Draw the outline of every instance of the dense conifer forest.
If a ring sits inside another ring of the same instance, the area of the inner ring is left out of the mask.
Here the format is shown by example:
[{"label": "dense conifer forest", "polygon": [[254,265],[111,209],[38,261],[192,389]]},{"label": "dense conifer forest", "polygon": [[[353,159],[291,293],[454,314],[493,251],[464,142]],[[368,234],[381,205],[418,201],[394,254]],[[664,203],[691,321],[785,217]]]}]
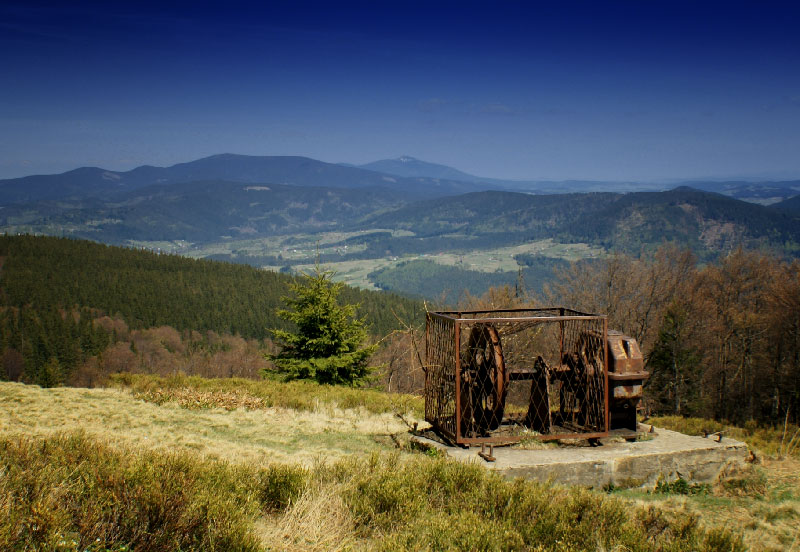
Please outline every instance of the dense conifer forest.
[{"label": "dense conifer forest", "polygon": [[[200,349],[210,354],[233,347],[231,339],[256,341],[268,345],[271,328],[287,328],[287,323],[274,313],[289,292],[290,276],[257,270],[249,266],[186,258],[68,239],[24,236],[0,236],[0,301],[0,353],[3,365],[0,377],[53,385],[67,381],[75,369],[106,350],[117,350],[115,355],[106,354],[104,360],[121,355],[120,340],[138,359],[138,366],[146,361],[136,344],[147,336],[169,354],[189,354]],[[344,288],[341,295],[342,302],[359,305],[358,316],[366,319],[368,329],[373,336],[384,336],[399,326],[398,318],[409,323],[422,317],[422,303],[391,294]],[[148,328],[161,328],[159,335],[148,334]]]}]

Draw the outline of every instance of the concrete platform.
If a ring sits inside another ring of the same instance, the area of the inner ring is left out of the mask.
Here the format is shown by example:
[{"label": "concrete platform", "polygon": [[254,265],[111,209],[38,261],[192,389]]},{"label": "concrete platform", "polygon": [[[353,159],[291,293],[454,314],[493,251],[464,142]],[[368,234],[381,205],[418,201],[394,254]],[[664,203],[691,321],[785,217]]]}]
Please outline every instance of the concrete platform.
[{"label": "concrete platform", "polygon": [[423,446],[435,447],[454,459],[465,462],[473,462],[512,478],[520,477],[565,484],[601,487],[611,484],[628,487],[654,487],[660,478],[669,481],[682,478],[688,481],[712,483],[724,472],[728,473],[744,466],[750,454],[747,444],[726,438],[718,442],[713,438],[695,437],[664,429],[654,428],[652,439],[630,442],[615,438],[601,439],[602,445],[597,447],[560,445],[556,448],[547,448],[531,450],[509,446],[493,448],[494,462],[488,462],[479,456],[482,447],[463,448],[446,445],[429,438],[416,436],[411,439]]}]

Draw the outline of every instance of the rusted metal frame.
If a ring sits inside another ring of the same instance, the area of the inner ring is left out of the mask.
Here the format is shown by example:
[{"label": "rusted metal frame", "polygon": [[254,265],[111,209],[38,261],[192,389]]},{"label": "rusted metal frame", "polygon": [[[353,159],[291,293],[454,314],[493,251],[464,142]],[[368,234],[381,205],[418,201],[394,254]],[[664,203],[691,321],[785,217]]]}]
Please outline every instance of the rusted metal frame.
[{"label": "rusted metal frame", "polygon": [[426,315],[425,339],[426,347],[426,364],[423,368],[427,377],[427,371],[428,371],[427,367],[430,363],[430,359],[428,357],[428,345],[430,341],[429,337],[431,321],[431,314],[429,311]]},{"label": "rusted metal frame", "polygon": [[[455,410],[453,416],[455,423],[455,443],[465,445],[487,443],[511,443],[520,441],[524,436],[472,437],[461,435],[462,422],[461,417],[461,371],[460,336],[462,324],[489,323],[496,323],[517,324],[521,322],[530,321],[545,323],[553,323],[559,321],[562,329],[566,321],[598,321],[602,320],[603,328],[602,332],[604,357],[603,361],[604,373],[604,406],[605,432],[579,433],[564,433],[535,436],[540,440],[544,441],[558,439],[593,439],[607,436],[610,422],[609,410],[608,357],[607,330],[607,317],[603,315],[591,315],[581,314],[566,316],[538,316],[507,318],[462,318],[466,314],[490,314],[489,311],[451,311],[456,317],[439,312],[431,313],[431,318],[437,318],[452,325],[456,357],[454,366],[455,386],[454,394]],[[492,312],[555,312],[556,309],[510,309],[505,311],[490,311]],[[437,423],[440,428],[447,437],[453,434]],[[560,347],[563,351],[563,334],[562,332]],[[559,315],[567,310],[562,308],[558,310]]]},{"label": "rusted metal frame", "polygon": [[431,347],[430,334],[431,317],[430,313],[426,313],[425,342],[425,352],[426,356],[425,365],[423,368],[425,375],[425,390],[424,394],[425,402],[425,419],[430,422],[429,417],[435,418],[432,412],[429,412],[429,404],[430,402],[429,397],[432,385],[428,382],[431,376],[429,370],[429,366],[431,363],[431,356],[430,351]]},{"label": "rusted metal frame", "polygon": [[427,315],[432,318],[438,318],[448,320],[456,320],[457,318],[458,317],[448,316],[447,314],[440,312],[432,311],[428,311]]},{"label": "rusted metal frame", "polygon": [[605,419],[605,431],[607,435],[610,430],[610,392],[609,383],[608,332],[608,321],[607,316],[603,316],[603,331],[604,363],[604,381],[605,411],[604,415]]},{"label": "rusted metal frame", "polygon": [[[454,383],[454,391],[455,395],[453,398],[454,407],[453,418],[454,427],[445,432],[447,436],[453,443],[457,443],[459,418],[458,411],[458,395],[455,390],[457,389],[455,382]],[[440,323],[448,327],[448,342],[450,335],[449,331],[453,331],[453,339],[455,342],[455,337],[458,330],[456,322],[452,319],[442,318]],[[440,419],[443,417],[443,413],[440,413]],[[443,363],[443,370],[445,367],[446,363]],[[442,376],[447,375],[443,373]]]},{"label": "rusted metal frame", "polygon": [[[563,320],[559,320],[559,362],[563,362],[564,352],[564,340],[565,324]],[[565,315],[565,310],[563,307],[559,309],[559,316],[562,317]]]},{"label": "rusted metal frame", "polygon": [[650,374],[646,372],[636,372],[632,373],[623,374],[609,373],[608,375],[609,379],[615,381],[640,380],[648,379]]},{"label": "rusted metal frame", "polygon": [[454,320],[455,328],[454,327],[455,334],[454,338],[455,346],[455,423],[456,443],[461,444],[462,440],[461,429],[462,425],[461,394],[461,368],[460,345],[460,335],[461,325],[459,320]]},{"label": "rusted metal frame", "polygon": [[[523,321],[540,322],[550,322],[576,320],[597,320],[605,317],[605,315],[590,314],[580,313],[567,315],[539,316],[513,317],[493,317],[471,318],[463,318],[463,314],[489,314],[489,311],[475,311],[471,312],[463,311],[459,312],[451,311],[429,312],[428,316],[444,319],[468,323],[518,323]],[[520,309],[516,311],[511,310],[491,311],[494,312],[533,312],[527,309]]]},{"label": "rusted metal frame", "polygon": [[[444,421],[447,417],[446,408],[447,399],[442,394],[442,390],[438,388],[436,394],[432,395],[429,390],[426,390],[426,418],[442,436],[450,442],[455,443],[456,435],[448,429]],[[428,312],[426,319],[426,353],[433,353],[441,349],[435,345],[441,345],[440,341],[450,341],[442,334],[443,328],[454,326],[454,320],[439,316],[432,312]],[[436,384],[446,378],[446,363],[444,359],[437,358],[433,359],[439,363],[438,367],[428,371],[428,377],[433,377]],[[437,344],[431,345],[429,337],[435,321],[436,325],[434,334],[437,339]],[[428,357],[429,368],[433,367]]]},{"label": "rusted metal frame", "polygon": [[[555,312],[572,313],[566,316],[601,316],[601,315],[590,313],[586,313],[579,311],[562,307],[549,307],[545,308],[522,308],[502,309],[480,310],[458,311],[432,311],[433,313],[443,315],[470,315],[490,313],[505,312]],[[557,316],[563,316],[566,314],[556,315]]]},{"label": "rusted metal frame", "polygon": [[495,462],[496,458],[493,454],[493,445],[490,445],[488,454],[485,449],[485,444],[482,444],[481,451],[477,454],[487,462]]},{"label": "rusted metal frame", "polygon": [[570,433],[550,434],[531,436],[499,436],[466,438],[462,438],[458,444],[472,445],[485,444],[491,444],[495,445],[502,444],[510,444],[519,442],[523,439],[532,437],[542,441],[549,441],[563,439],[591,439],[604,438],[609,436],[609,432],[595,432],[591,433]]},{"label": "rusted metal frame", "polygon": [[577,316],[572,316],[534,317],[500,318],[489,318],[471,319],[459,318],[454,320],[464,323],[502,323],[506,324],[510,323],[531,322],[550,322],[552,323],[560,321],[582,320],[586,321],[593,320],[598,320],[602,318],[600,315],[581,315]]}]

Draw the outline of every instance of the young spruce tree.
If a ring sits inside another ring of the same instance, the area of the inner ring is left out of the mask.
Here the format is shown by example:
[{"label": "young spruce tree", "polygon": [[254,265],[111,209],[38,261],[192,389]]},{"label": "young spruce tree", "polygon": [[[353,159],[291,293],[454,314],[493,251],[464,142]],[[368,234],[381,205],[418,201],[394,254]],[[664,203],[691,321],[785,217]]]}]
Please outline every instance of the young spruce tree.
[{"label": "young spruce tree", "polygon": [[268,356],[288,379],[315,379],[318,383],[356,385],[362,382],[370,372],[366,362],[378,346],[363,346],[367,335],[363,320],[354,318],[356,305],[340,305],[337,300],[343,284],[332,281],[333,272],[323,270],[317,265],[313,274],[304,274],[301,281],[290,286],[294,296],[282,298],[288,308],[277,311],[278,316],[295,324],[295,331],[275,329],[271,331],[281,347],[281,353]]}]

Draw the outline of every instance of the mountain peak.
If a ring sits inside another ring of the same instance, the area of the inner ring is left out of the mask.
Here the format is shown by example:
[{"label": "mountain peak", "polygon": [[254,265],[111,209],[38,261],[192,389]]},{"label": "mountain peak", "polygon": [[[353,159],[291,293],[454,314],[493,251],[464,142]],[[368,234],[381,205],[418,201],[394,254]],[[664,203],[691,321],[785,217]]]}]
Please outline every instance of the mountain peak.
[{"label": "mountain peak", "polygon": [[451,167],[435,163],[423,161],[408,155],[401,155],[399,158],[381,160],[359,166],[362,168],[390,174],[395,176],[416,178],[421,177],[444,179],[473,183],[477,182],[481,182],[486,180],[463,172]]}]

